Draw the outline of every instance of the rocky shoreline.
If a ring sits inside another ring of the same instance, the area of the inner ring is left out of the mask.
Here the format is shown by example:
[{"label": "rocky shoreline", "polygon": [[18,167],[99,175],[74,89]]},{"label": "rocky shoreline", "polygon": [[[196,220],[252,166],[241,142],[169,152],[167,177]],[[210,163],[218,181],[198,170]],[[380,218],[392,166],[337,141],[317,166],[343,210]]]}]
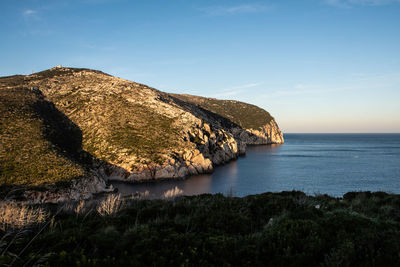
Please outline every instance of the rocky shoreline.
[{"label": "rocky shoreline", "polygon": [[[276,144],[280,144],[284,143],[283,136],[275,122],[271,125],[267,125],[262,131],[246,131],[238,128],[234,129],[233,133],[219,132],[227,141],[219,147],[214,155],[207,149],[210,143],[214,144],[218,138],[208,131],[211,137],[209,140],[206,134],[199,134],[204,145],[198,149],[184,151],[181,162],[170,162],[172,163],[151,168],[144,166],[133,171],[127,176],[127,171],[119,167],[105,164],[97,167],[91,178],[84,178],[73,181],[71,186],[65,189],[41,191],[31,190],[24,192],[24,196],[28,203],[55,203],[64,202],[70,200],[77,201],[91,198],[96,194],[116,192],[110,182],[119,182],[133,184],[137,184],[149,182],[161,182],[166,180],[183,179],[187,179],[194,175],[209,173],[213,172],[215,167],[226,164],[236,159],[240,156],[245,155],[247,146],[255,146]],[[240,139],[233,138],[233,136],[239,137]]]},{"label": "rocky shoreline", "polygon": [[247,145],[259,145],[280,144],[284,143],[283,135],[274,121],[271,124],[267,125],[260,130],[246,130],[239,128],[234,128],[230,131],[219,130],[213,132],[207,124],[205,124],[195,132],[188,132],[188,138],[196,138],[198,141],[196,148],[189,150],[185,150],[175,159],[171,159],[166,164],[153,166],[144,165],[140,165],[134,170],[128,173],[125,169],[111,166],[104,166],[101,172],[106,176],[108,180],[113,180],[127,182],[138,182],[152,180],[180,178],[184,178],[193,175],[213,172],[214,166],[223,165],[245,154]]}]

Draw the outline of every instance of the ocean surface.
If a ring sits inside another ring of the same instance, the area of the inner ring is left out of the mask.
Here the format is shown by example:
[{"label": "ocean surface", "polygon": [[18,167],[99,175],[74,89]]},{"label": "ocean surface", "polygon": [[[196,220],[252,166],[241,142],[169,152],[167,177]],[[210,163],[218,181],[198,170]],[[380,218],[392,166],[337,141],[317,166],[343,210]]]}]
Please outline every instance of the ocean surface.
[{"label": "ocean surface", "polygon": [[327,194],[338,197],[350,191],[384,191],[392,193],[400,193],[400,134],[285,134],[285,144],[279,145],[252,146],[247,148],[246,156],[242,157],[223,166],[218,166],[212,174],[192,176],[186,180],[172,181],[166,181],[133,185],[129,184],[113,183],[122,195],[128,195],[138,192],[147,192],[148,198],[164,198],[175,194],[192,195],[206,193],[221,193],[236,196],[243,196],[266,192],[277,192],[291,190],[301,190],[310,195],[319,194]]}]

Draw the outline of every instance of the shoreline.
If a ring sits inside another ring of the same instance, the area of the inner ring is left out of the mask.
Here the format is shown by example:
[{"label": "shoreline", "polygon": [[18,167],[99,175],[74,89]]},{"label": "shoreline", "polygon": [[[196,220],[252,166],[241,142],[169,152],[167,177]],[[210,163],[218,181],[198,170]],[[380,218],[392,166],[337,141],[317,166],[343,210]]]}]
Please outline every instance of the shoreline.
[{"label": "shoreline", "polygon": [[[214,173],[216,168],[222,167],[237,161],[241,159],[242,158],[246,158],[247,150],[244,154],[240,154],[235,158],[233,158],[227,162],[214,166],[212,170],[211,171],[194,174],[190,174],[186,176],[182,177],[176,177],[156,178],[146,179],[130,181],[126,181],[117,179],[113,179],[111,178],[106,180],[106,183],[118,183],[132,185],[142,185],[147,183],[150,184],[154,184],[161,183],[167,181],[182,181],[187,180],[195,176],[201,175],[205,175]],[[272,143],[268,144],[246,144],[246,150],[248,148],[247,147],[254,148],[270,147],[281,146],[285,144],[283,143]]]}]

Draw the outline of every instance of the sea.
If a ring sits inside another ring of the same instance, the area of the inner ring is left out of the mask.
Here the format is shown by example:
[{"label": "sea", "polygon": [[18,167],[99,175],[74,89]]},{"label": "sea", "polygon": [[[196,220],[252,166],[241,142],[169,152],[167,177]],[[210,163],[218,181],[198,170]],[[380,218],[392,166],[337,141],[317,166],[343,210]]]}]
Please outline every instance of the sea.
[{"label": "sea", "polygon": [[175,180],[136,184],[113,183],[114,187],[118,188],[119,193],[125,196],[134,195],[140,193],[148,198],[167,198],[179,195],[195,195],[207,193],[221,193],[226,195],[239,197],[266,192],[276,192],[296,190],[302,191],[309,195],[327,194],[338,198],[351,191],[382,191],[390,193],[400,193],[400,134],[284,134],[285,144],[279,145],[247,146],[246,155],[223,166],[217,166],[212,174],[195,175],[183,180]]}]

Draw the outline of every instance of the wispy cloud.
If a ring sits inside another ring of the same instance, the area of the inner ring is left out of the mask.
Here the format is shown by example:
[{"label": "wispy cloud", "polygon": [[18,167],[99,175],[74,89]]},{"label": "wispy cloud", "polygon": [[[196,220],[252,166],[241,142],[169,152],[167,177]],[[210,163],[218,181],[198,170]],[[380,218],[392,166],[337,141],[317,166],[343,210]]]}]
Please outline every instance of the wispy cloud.
[{"label": "wispy cloud", "polygon": [[228,88],[220,90],[216,90],[222,92],[211,95],[212,97],[219,98],[224,98],[238,95],[240,94],[246,89],[257,87],[263,84],[261,83],[257,82],[259,83],[251,83],[235,86]]},{"label": "wispy cloud", "polygon": [[261,97],[284,97],[288,96],[311,95],[321,95],[329,93],[340,92],[345,92],[357,90],[361,91],[370,90],[376,90],[376,91],[393,89],[397,90],[400,84],[400,72],[394,72],[392,73],[370,74],[363,73],[359,73],[355,74],[354,79],[350,82],[336,86],[332,86],[324,84],[309,84],[299,83],[292,86],[292,89],[284,88],[273,91],[270,93],[259,96]]},{"label": "wispy cloud", "polygon": [[241,93],[241,91],[235,90],[231,90],[229,91],[225,91],[223,92],[210,95],[211,97],[218,98],[225,98],[233,96],[235,96]]},{"label": "wispy cloud", "polygon": [[152,64],[159,65],[193,65],[199,62],[198,61],[198,60],[193,58],[189,59],[190,58],[176,58],[174,59],[162,59],[157,61],[151,62]]},{"label": "wispy cloud", "polygon": [[256,87],[262,84],[263,83],[258,82],[260,83],[250,83],[242,85],[232,87],[231,89],[244,89],[249,88]]},{"label": "wispy cloud", "polygon": [[324,3],[335,7],[344,8],[350,8],[354,6],[360,5],[369,6],[380,6],[392,4],[396,3],[400,3],[400,0],[323,0]]},{"label": "wispy cloud", "polygon": [[123,1],[119,0],[80,0],[80,4],[81,3],[92,5],[96,5],[111,4],[115,4]]},{"label": "wispy cloud", "polygon": [[340,8],[350,8],[350,5],[348,4],[346,0],[324,0],[324,3],[328,5]]},{"label": "wispy cloud", "polygon": [[25,11],[24,9],[23,15],[26,16],[30,16],[34,14],[37,14],[37,11],[32,9],[26,9]]},{"label": "wispy cloud", "polygon": [[25,24],[24,30],[19,33],[23,36],[42,36],[49,35],[51,31],[50,31],[48,27],[44,27],[43,25],[46,25],[45,21],[42,16],[41,8],[38,7],[33,9],[31,8],[22,10],[20,14],[24,20]]},{"label": "wispy cloud", "polygon": [[348,0],[348,2],[352,4],[369,5],[374,5],[376,6],[381,5],[385,5],[395,3],[400,3],[400,0]]},{"label": "wispy cloud", "polygon": [[23,19],[30,20],[41,20],[41,18],[37,9],[25,9],[24,11],[23,9],[22,16],[25,18]]},{"label": "wispy cloud", "polygon": [[107,45],[103,45],[87,43],[88,44],[84,44],[80,46],[83,48],[92,50],[109,51],[115,51],[116,49],[116,47]]},{"label": "wispy cloud", "polygon": [[266,11],[270,9],[270,6],[257,4],[241,4],[243,5],[229,6],[215,6],[203,8],[200,9],[208,15],[214,16],[233,15],[239,14],[254,13],[260,13]]},{"label": "wispy cloud", "polygon": [[58,12],[62,9],[71,4],[67,1],[33,1],[38,3],[33,6],[29,6],[19,11],[18,15],[22,17],[25,23],[24,27],[20,33],[24,36],[39,36],[52,35],[57,31],[54,28],[56,24],[54,21],[49,21],[49,16],[51,16]]}]

